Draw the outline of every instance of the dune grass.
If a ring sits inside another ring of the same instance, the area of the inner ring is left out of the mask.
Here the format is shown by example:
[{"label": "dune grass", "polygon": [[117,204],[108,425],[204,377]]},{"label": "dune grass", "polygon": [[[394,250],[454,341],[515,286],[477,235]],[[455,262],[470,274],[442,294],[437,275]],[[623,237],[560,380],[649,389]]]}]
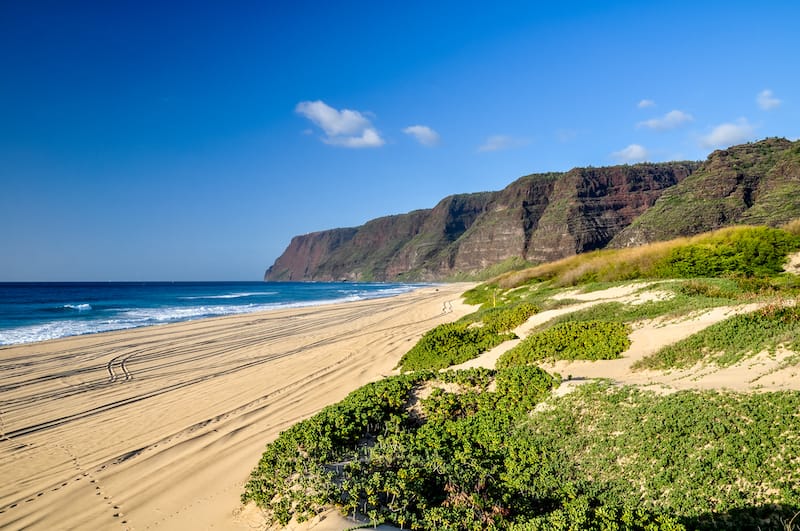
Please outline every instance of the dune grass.
[{"label": "dune grass", "polygon": [[498,276],[488,283],[504,291],[535,281],[551,280],[555,286],[567,286],[596,281],[604,282],[650,278],[683,278],[699,276],[714,276],[738,274],[746,276],[776,274],[780,272],[788,254],[800,250],[800,220],[785,225],[786,229],[744,226],[730,227],[695,236],[675,239],[632,248],[603,250],[572,256],[561,260]]}]

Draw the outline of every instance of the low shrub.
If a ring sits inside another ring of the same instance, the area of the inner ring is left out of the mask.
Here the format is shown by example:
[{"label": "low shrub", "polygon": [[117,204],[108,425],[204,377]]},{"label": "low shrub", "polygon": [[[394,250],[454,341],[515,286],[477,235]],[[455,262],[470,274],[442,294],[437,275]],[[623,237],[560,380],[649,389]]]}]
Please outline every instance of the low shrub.
[{"label": "low shrub", "polygon": [[532,315],[537,314],[539,310],[534,304],[523,302],[508,307],[498,308],[490,310],[483,314],[482,320],[486,329],[495,333],[509,332],[527,321]]},{"label": "low shrub", "polygon": [[441,369],[466,361],[475,357],[514,336],[509,334],[498,334],[484,327],[474,326],[462,322],[442,324],[425,333],[418,343],[402,357],[398,365],[402,372],[431,369]]},{"label": "low shrub", "polygon": [[629,325],[623,323],[593,320],[591,321],[576,321],[560,323],[538,333],[531,335],[515,347],[503,354],[497,361],[497,368],[503,368],[530,364],[543,360],[590,360],[615,359],[631,345],[627,335],[631,332]]},{"label": "low shrub", "polygon": [[658,275],[664,277],[711,277],[734,273],[750,276],[763,275],[773,275],[782,272],[788,254],[800,248],[800,238],[783,230],[766,227],[735,227],[728,229],[724,229],[697,239],[694,243],[674,248],[656,269]]},{"label": "low shrub", "polygon": [[721,366],[729,366],[748,356],[754,355],[764,350],[774,351],[780,344],[800,353],[800,308],[795,306],[771,305],[754,312],[734,316],[713,325],[689,337],[663,348],[657,352],[634,363],[632,369],[656,369],[685,368],[701,361],[711,362]]},{"label": "low shrub", "polygon": [[[518,513],[536,509],[528,506],[509,508],[514,500],[506,496],[506,490],[519,481],[496,481],[519,463],[508,456],[516,426],[537,402],[546,396],[558,381],[538,368],[526,367],[507,372],[480,370],[459,371],[453,374],[413,373],[370,384],[352,393],[341,402],[283,432],[267,449],[245,488],[243,502],[252,501],[266,510],[269,522],[284,525],[292,518],[302,521],[316,514],[326,505],[336,505],[346,512],[364,515],[374,522],[385,521],[418,529],[481,529],[498,524],[507,525]],[[453,393],[439,389],[422,403],[427,414],[420,418],[411,417],[413,389],[446,381],[488,387],[487,378],[497,381],[497,391],[477,393],[473,390]],[[561,483],[556,477],[541,475],[540,484],[554,491]],[[556,468],[548,464],[541,470],[548,471]],[[526,469],[527,478],[536,472]]]},{"label": "low shrub", "polygon": [[[579,386],[571,393],[549,401],[547,410],[534,414],[517,436],[535,447],[559,449],[561,463],[575,463],[583,477],[590,478],[599,506],[636,507],[651,513],[667,513],[689,529],[707,531],[732,530],[789,530],[782,523],[788,522],[800,508],[800,393],[795,391],[754,393],[683,391],[662,395],[628,386],[591,383]],[[562,526],[545,526],[537,529],[567,529]],[[556,514],[541,518],[552,521]],[[594,528],[577,525],[577,529]]]}]

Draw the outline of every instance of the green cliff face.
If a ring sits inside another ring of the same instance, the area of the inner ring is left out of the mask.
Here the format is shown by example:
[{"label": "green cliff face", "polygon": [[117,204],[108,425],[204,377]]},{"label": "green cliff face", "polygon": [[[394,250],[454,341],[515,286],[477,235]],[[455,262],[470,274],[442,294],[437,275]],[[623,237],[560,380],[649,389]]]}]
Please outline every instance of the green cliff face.
[{"label": "green cliff face", "polygon": [[793,142],[780,138],[769,138],[758,142],[735,146],[711,153],[708,158],[691,176],[664,192],[655,205],[614,238],[610,245],[616,247],[624,247],[696,234],[735,224],[780,225],[800,216],[800,141]]},{"label": "green cliff face", "polygon": [[781,139],[770,139],[713,152],[706,161],[576,168],[564,173],[535,174],[519,178],[501,191],[449,196],[431,209],[375,219],[360,227],[329,230],[295,237],[285,251],[267,271],[264,280],[438,280],[462,273],[472,273],[513,258],[539,263],[610,246],[626,246],[702,232],[733,224],[780,224],[800,216],[800,143]]}]

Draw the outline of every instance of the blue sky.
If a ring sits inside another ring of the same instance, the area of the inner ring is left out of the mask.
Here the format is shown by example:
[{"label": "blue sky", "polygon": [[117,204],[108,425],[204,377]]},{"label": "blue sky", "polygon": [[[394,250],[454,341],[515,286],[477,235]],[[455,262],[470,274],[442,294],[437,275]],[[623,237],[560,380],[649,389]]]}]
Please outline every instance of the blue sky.
[{"label": "blue sky", "polygon": [[375,217],[431,207],[449,194],[500,189],[521,175],[583,166],[703,158],[715,148],[771,136],[800,137],[800,77],[798,65],[800,6],[795,2],[467,2],[239,2],[27,2],[0,3],[0,257],[0,280],[257,280],[296,234],[360,224]]}]

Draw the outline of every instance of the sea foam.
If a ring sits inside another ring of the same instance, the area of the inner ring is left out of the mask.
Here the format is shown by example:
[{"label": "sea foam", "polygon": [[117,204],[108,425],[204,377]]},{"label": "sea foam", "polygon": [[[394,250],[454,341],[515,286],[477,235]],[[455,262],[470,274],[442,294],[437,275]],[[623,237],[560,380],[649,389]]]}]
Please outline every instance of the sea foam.
[{"label": "sea foam", "polygon": [[86,303],[81,303],[83,304],[67,304],[63,306],[63,308],[68,309],[75,310],[83,312],[84,311],[88,311],[92,310],[92,306],[90,304]]},{"label": "sea foam", "polygon": [[[23,307],[17,303],[21,288],[14,286],[7,301],[0,300],[0,309],[12,317],[0,321],[0,346],[42,341],[71,336],[104,332],[207,318],[283,309],[309,307],[393,296],[411,291],[424,284],[408,284],[402,285],[314,283],[302,284],[289,284],[263,291],[235,288],[228,290],[205,284],[188,286],[194,293],[182,287],[162,284],[142,285],[137,284],[98,286],[94,284],[67,286],[72,291],[85,290],[92,298],[93,303],[79,302],[83,295],[75,294],[53,306],[41,308],[39,318],[32,312],[14,314],[14,309]],[[30,287],[32,298],[51,297],[54,289],[45,284]],[[170,290],[178,291],[170,302]],[[205,294],[197,293],[198,288],[209,291]]]}]

